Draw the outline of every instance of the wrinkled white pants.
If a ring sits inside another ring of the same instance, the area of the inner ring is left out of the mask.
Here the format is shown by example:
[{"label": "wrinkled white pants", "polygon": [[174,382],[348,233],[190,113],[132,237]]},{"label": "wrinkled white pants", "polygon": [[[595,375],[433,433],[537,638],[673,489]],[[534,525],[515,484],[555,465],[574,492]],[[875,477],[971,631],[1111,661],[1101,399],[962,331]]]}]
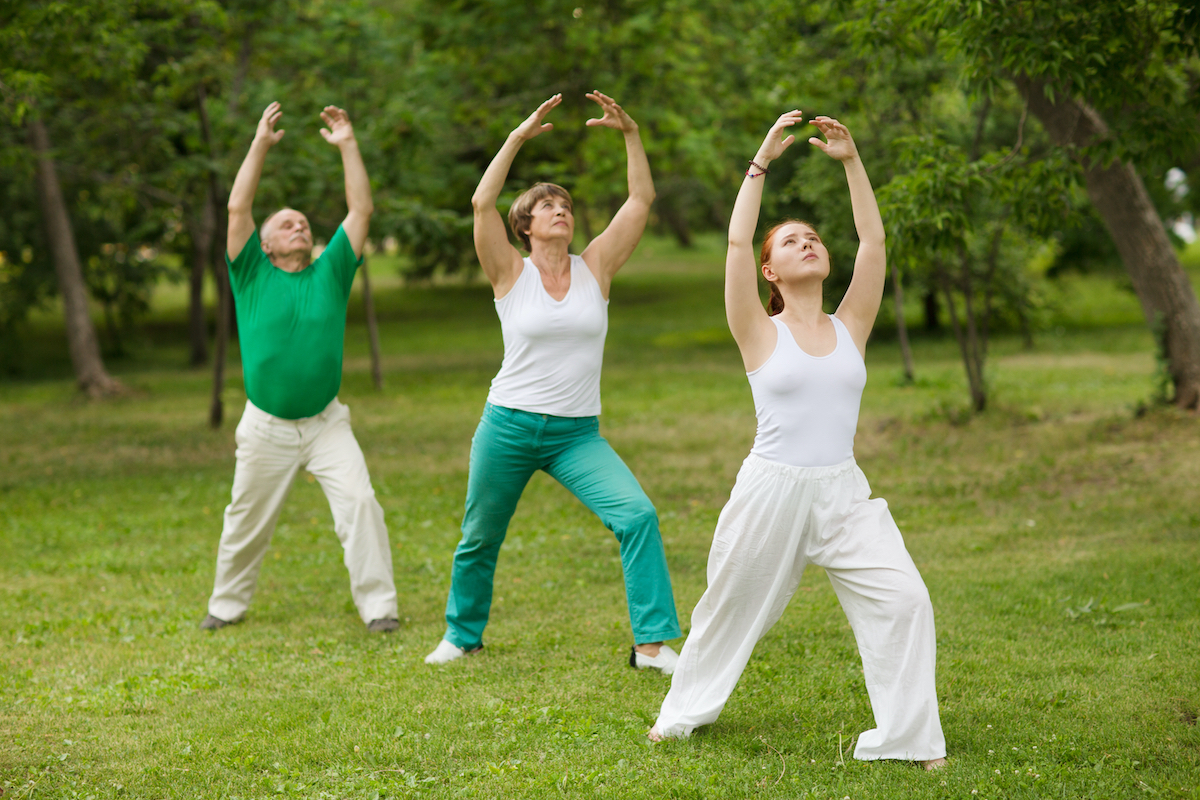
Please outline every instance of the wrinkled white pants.
[{"label": "wrinkled white pants", "polygon": [[214,590],[207,607],[210,614],[222,620],[235,621],[244,614],[254,594],[258,575],[282,506],[297,472],[303,466],[317,478],[331,506],[335,531],[344,550],[344,562],[350,575],[352,597],[362,621],[397,617],[397,602],[390,551],[383,511],[374,494],[363,454],[351,430],[349,409],[335,398],[319,415],[295,420],[279,419],[248,402],[236,430],[236,463],[231,502],[224,512],[224,525],[219,545]]},{"label": "wrinkled white pants", "polygon": [[829,467],[793,467],[749,455],[742,465],[730,498],[719,518],[707,567],[708,588],[693,612],[691,629],[656,724],[664,736],[687,737],[695,727],[716,721],[747,663],[756,642],[776,623],[798,586],[805,566],[811,562],[825,569],[856,636],[876,727],[860,734],[853,757],[864,760],[885,759],[928,760],[946,756],[935,688],[936,646],[932,606],[926,589],[883,499],[872,499],[866,478],[853,460]]}]

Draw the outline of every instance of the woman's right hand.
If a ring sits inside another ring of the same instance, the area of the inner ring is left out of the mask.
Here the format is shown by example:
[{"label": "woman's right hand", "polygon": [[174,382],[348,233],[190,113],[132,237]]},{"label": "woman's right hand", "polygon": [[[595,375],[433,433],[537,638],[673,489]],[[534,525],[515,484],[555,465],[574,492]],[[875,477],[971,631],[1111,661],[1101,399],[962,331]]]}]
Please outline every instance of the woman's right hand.
[{"label": "woman's right hand", "polygon": [[795,140],[795,135],[785,135],[787,129],[803,121],[803,113],[799,110],[793,110],[780,116],[771,128],[759,149],[754,161],[765,167],[765,163],[777,159]]},{"label": "woman's right hand", "polygon": [[562,93],[553,96],[539,106],[536,110],[512,132],[523,141],[527,141],[553,128],[553,123],[543,123],[543,120],[550,111],[562,102]]}]

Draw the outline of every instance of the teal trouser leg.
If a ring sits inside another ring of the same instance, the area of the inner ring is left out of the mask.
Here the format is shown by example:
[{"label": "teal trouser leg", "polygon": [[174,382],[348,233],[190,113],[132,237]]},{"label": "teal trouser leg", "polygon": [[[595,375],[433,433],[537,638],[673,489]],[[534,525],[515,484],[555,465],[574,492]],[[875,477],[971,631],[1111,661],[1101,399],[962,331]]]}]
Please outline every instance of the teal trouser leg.
[{"label": "teal trouser leg", "polygon": [[459,647],[468,650],[480,647],[492,604],[494,574],[499,551],[521,494],[540,462],[531,446],[535,433],[506,423],[507,410],[488,405],[472,440],[466,501],[462,527],[462,538],[455,551],[452,569],[452,581],[446,609],[447,631],[444,638]]},{"label": "teal trouser leg", "polygon": [[633,633],[638,644],[679,637],[680,633],[655,510],[631,472],[599,434],[596,418],[562,418],[487,406],[472,443],[466,507],[462,527],[463,537],[455,552],[451,588],[446,611],[448,641],[467,650],[480,646],[490,610],[496,561],[520,495],[535,470],[542,469],[562,483],[595,512],[619,540]]},{"label": "teal trouser leg", "polygon": [[656,510],[632,473],[607,442],[593,429],[592,435],[580,440],[546,467],[546,472],[559,481],[599,517],[604,525],[615,534],[620,547],[629,614],[636,644],[665,641],[681,636]]}]

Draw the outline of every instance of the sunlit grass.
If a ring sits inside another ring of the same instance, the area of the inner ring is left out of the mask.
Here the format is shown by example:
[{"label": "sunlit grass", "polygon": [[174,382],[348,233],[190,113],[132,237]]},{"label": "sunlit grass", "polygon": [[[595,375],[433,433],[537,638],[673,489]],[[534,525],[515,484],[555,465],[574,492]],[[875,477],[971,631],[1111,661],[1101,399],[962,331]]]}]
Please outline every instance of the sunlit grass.
[{"label": "sunlit grass", "polygon": [[[156,312],[132,359],[112,363],[134,393],[115,401],[90,405],[77,399],[61,354],[0,389],[0,786],[14,797],[493,797],[1068,798],[1195,797],[1199,769],[1200,510],[1200,436],[1195,419],[1164,408],[1136,414],[1154,391],[1151,338],[1136,318],[1090,327],[1081,312],[1037,334],[1032,353],[1008,333],[994,339],[990,363],[991,409],[972,417],[954,341],[916,336],[916,383],[903,384],[896,341],[882,335],[872,345],[856,453],[877,494],[886,497],[933,595],[939,633],[939,690],[951,768],[931,776],[903,764],[861,764],[844,755],[871,719],[853,638],[821,570],[811,569],[782,621],[764,638],[719,722],[688,741],[650,748],[642,737],[668,686],[664,678],[625,667],[630,637],[615,541],[581,505],[545,476],[535,477],[518,510],[498,568],[495,610],[483,655],[437,670],[420,662],[440,637],[450,561],[463,502],[469,441],[502,351],[489,290],[479,285],[380,289],[386,388],[372,389],[360,307],[352,306],[343,390],[389,523],[403,626],[393,637],[370,637],[353,611],[327,506],[317,486],[302,476],[286,504],[247,622],[211,635],[199,630],[232,476],[232,428],[244,398],[233,360],[224,429],[207,429],[208,372],[179,370],[185,353],[179,313]],[[683,625],[704,588],[704,564],[715,520],[754,434],[753,407],[736,349],[723,331],[719,244],[701,244],[691,272],[677,249],[661,242],[614,287],[601,429],[631,466],[658,507]]]}]

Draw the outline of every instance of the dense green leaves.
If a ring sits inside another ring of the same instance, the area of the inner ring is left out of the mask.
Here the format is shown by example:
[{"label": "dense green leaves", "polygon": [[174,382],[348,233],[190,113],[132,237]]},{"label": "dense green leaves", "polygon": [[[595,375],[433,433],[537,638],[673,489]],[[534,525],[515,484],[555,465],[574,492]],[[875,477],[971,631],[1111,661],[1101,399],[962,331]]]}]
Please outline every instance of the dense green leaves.
[{"label": "dense green leaves", "polygon": [[[1077,165],[1051,146],[1008,82],[1017,72],[1043,79],[1054,92],[1075,92],[1109,115],[1117,135],[1091,146],[1100,158],[1139,156],[1152,177],[1196,161],[1194,72],[1199,16],[1187,7],[1159,0],[1115,4],[1037,0],[839,0],[729,2],[725,0],[480,2],[273,0],[269,2],[156,0],[0,3],[0,76],[6,120],[17,126],[29,113],[43,113],[51,130],[86,269],[98,299],[121,297],[127,319],[162,270],[189,263],[206,232],[202,215],[214,185],[218,208],[248,144],[259,110],[274,99],[283,103],[286,136],[269,158],[255,208],[260,217],[285,204],[305,210],[319,236],[329,237],[345,212],[339,155],[317,135],[319,109],[330,102],[349,109],[372,179],[376,204],[372,238],[396,237],[412,277],[475,269],[469,199],[484,168],[509,131],[544,98],[561,91],[565,102],[550,118],[556,129],[522,149],[500,204],[536,180],[556,181],[575,193],[581,235],[598,234],[626,193],[621,137],[583,124],[595,111],[583,94],[597,88],[617,98],[640,124],[659,192],[651,225],[687,244],[696,231],[723,228],[747,158],[779,112],[792,108],[835,116],[851,127],[881,198],[892,256],[910,287],[927,295],[938,288],[931,264],[949,254],[990,252],[978,242],[1021,240],[1028,248],[999,247],[1006,292],[996,294],[997,321],[1030,301],[1007,291],[1028,266],[1021,261],[1051,239],[1064,262],[1049,269],[1088,267],[1114,258],[1084,200]],[[820,227],[833,255],[832,299],[848,282],[856,244],[842,170],[802,142],[771,170],[763,218],[803,217]],[[0,323],[16,331],[25,309],[47,295],[45,248],[33,208],[20,128],[5,130],[0,251],[5,252]],[[155,253],[155,268],[117,269],[112,253]],[[1162,210],[1195,204],[1198,194],[1173,196],[1149,180]]]}]

